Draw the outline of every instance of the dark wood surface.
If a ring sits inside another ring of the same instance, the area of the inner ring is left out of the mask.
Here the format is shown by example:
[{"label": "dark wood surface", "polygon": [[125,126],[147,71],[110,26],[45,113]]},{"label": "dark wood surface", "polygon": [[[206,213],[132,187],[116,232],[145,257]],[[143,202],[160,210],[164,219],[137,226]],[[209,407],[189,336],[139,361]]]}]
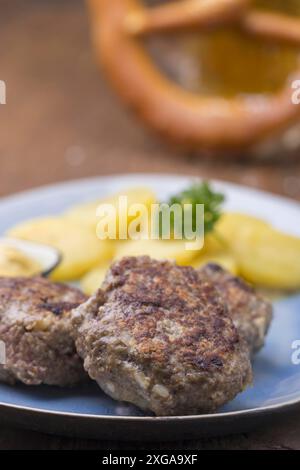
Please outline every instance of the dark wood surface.
[{"label": "dark wood surface", "polygon": [[[129,172],[168,172],[218,178],[265,189],[300,200],[300,163],[282,161],[276,164],[205,160],[193,155],[183,155],[165,146],[142,128],[119,104],[95,66],[89,40],[88,22],[84,2],[77,0],[0,0],[1,11],[0,22],[0,79],[7,82],[7,104],[0,107],[0,194],[5,195],[21,190],[53,182],[98,175]],[[280,449],[291,448],[300,449],[300,411],[290,415],[282,417],[277,424],[249,434],[181,443],[160,444],[161,448],[206,449]],[[0,423],[0,449],[77,449],[156,448],[157,444],[152,445],[98,442],[64,438],[14,429]]]}]

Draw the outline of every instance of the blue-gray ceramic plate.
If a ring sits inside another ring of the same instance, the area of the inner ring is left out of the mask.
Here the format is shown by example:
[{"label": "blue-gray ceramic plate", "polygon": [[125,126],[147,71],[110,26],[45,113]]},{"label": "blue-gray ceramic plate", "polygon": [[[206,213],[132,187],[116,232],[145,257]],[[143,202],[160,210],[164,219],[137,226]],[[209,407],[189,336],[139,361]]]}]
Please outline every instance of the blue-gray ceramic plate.
[{"label": "blue-gray ceramic plate", "polygon": [[[12,386],[0,384],[0,418],[20,425],[45,432],[107,439],[140,440],[161,440],[183,439],[245,431],[259,425],[264,421],[275,418],[278,414],[300,405],[300,367],[297,363],[298,356],[295,342],[300,339],[300,292],[274,301],[275,315],[265,348],[256,356],[254,363],[254,386],[238,396],[217,413],[209,415],[157,418],[146,416],[139,410],[132,406],[114,401],[107,396],[93,383],[71,389],[61,389],[53,387],[27,387],[22,385]],[[184,177],[156,175],[124,175],[76,181],[45,187],[0,200],[0,233],[19,221],[42,215],[57,214],[74,203],[91,200],[131,186],[148,186],[153,188],[162,201],[167,195],[184,187],[190,182],[190,178]],[[264,218],[283,230],[300,236],[300,205],[292,201],[251,189],[217,181],[214,186],[225,193],[227,198],[226,209],[238,210]]]}]

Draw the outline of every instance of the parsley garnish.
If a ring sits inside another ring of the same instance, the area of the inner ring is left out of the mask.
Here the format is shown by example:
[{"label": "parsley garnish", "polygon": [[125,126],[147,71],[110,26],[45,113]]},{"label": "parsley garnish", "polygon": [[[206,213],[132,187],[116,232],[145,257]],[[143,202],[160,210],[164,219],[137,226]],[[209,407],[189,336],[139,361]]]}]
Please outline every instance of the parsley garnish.
[{"label": "parsley garnish", "polygon": [[[207,181],[199,183],[195,183],[185,190],[175,195],[171,196],[167,202],[168,205],[177,204],[183,205],[186,204],[192,204],[192,222],[193,230],[196,230],[196,204],[204,204],[204,233],[206,234],[212,231],[216,223],[222,215],[221,206],[225,199],[225,196],[221,193],[215,192]],[[173,231],[179,229],[174,227],[174,217],[172,217],[171,222]]]}]

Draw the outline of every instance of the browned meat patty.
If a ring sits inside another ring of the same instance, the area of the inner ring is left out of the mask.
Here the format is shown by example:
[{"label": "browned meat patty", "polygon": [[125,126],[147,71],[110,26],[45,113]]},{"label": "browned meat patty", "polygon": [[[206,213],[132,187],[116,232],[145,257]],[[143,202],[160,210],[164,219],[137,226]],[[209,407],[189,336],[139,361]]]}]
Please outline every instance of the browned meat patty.
[{"label": "browned meat patty", "polygon": [[249,285],[239,278],[233,276],[224,270],[220,266],[213,264],[209,264],[198,271],[203,282],[212,282],[227,305],[231,316],[241,336],[244,337],[250,347],[251,353],[255,353],[263,346],[266,335],[272,319],[272,305],[261,296]]},{"label": "browned meat patty", "polygon": [[148,257],[126,258],[113,264],[106,277],[103,289],[73,312],[77,350],[84,360],[85,369],[107,394],[118,400],[130,402],[145,410],[151,410],[157,415],[184,415],[211,412],[232,399],[248,385],[252,376],[248,347],[240,338],[222,299],[211,283],[202,281],[199,273],[191,267],[181,267],[166,261],[155,261]]},{"label": "browned meat patty", "polygon": [[70,333],[71,326],[70,315],[71,310],[79,305],[87,299],[79,290],[62,285],[53,283],[43,278],[0,278],[0,340],[4,342],[6,350],[6,364],[0,367],[0,380],[12,383],[19,381],[29,385],[47,384],[64,386],[75,384],[86,377],[81,361],[75,350],[75,345]]}]

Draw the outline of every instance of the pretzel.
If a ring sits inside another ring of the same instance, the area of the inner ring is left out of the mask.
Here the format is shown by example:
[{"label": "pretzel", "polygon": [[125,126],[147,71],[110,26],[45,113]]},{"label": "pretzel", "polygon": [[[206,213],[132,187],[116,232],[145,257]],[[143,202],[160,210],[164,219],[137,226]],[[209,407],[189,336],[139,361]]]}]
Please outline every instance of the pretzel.
[{"label": "pretzel", "polygon": [[[139,0],[89,0],[92,14],[93,38],[100,63],[119,95],[147,125],[164,137],[175,143],[184,145],[189,148],[204,148],[217,150],[234,149],[241,149],[252,145],[300,120],[300,106],[293,105],[290,79],[276,95],[266,95],[238,96],[233,98],[209,97],[187,91],[167,78],[154,64],[139,40],[140,36],[163,32],[167,33],[193,28],[202,31],[230,23],[251,35],[264,38],[269,41],[278,41],[300,46],[300,20],[282,14],[256,10],[251,7],[251,0],[179,0],[147,9]],[[300,69],[295,72],[295,76],[300,76]]]}]

